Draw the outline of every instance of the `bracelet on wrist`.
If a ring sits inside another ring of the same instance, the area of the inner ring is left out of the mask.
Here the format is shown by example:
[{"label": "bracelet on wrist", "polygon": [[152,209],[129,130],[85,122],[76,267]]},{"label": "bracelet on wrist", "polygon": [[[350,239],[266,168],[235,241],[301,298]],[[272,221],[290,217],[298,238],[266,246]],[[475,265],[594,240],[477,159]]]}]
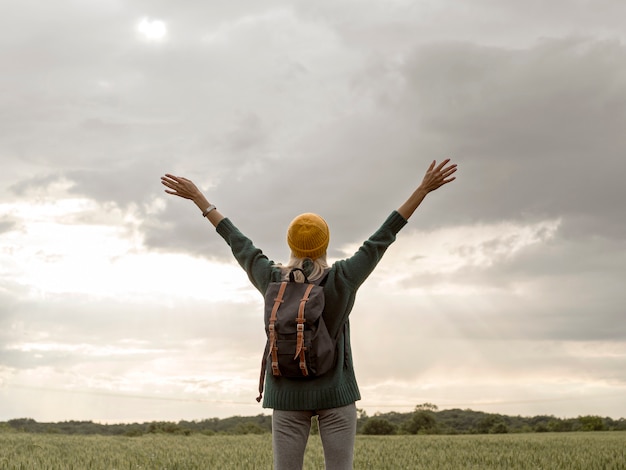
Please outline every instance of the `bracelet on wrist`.
[{"label": "bracelet on wrist", "polygon": [[216,206],[212,204],[208,206],[208,208],[203,211],[202,216],[205,217],[212,211],[216,209]]}]

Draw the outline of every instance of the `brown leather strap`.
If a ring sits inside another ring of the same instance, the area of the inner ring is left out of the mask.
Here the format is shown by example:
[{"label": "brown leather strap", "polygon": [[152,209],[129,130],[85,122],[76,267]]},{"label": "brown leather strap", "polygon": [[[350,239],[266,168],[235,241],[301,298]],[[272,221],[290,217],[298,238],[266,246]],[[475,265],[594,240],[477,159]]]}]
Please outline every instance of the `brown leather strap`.
[{"label": "brown leather strap", "polygon": [[300,302],[298,311],[297,322],[297,336],[296,351],[294,356],[294,360],[300,358],[299,366],[303,376],[308,376],[308,371],[306,366],[306,362],[304,342],[304,327],[306,319],[305,318],[305,309],[306,303],[309,299],[310,293],[314,286],[313,284],[309,284]]},{"label": "brown leather strap", "polygon": [[288,282],[282,282],[274,302],[273,308],[269,320],[269,342],[272,361],[271,365],[273,375],[277,376],[281,375],[278,363],[278,349],[276,341],[275,324],[277,317],[277,312],[283,301],[284,293]]},{"label": "brown leather strap", "polygon": [[275,323],[277,316],[277,312],[283,300],[284,292],[286,288],[286,282],[282,282],[274,302],[273,308],[270,316],[268,328],[269,330],[269,336],[263,356],[259,380],[259,395],[256,399],[257,403],[261,401],[264,388],[265,375],[267,364],[267,358],[271,350],[272,352],[272,371],[274,375],[281,375],[278,366],[277,349],[276,342]]},{"label": "brown leather strap", "polygon": [[262,399],[264,388],[265,375],[266,369],[268,349],[268,345],[266,345],[266,346],[262,360],[260,375],[259,380],[259,395],[256,399],[257,402],[260,402]]}]

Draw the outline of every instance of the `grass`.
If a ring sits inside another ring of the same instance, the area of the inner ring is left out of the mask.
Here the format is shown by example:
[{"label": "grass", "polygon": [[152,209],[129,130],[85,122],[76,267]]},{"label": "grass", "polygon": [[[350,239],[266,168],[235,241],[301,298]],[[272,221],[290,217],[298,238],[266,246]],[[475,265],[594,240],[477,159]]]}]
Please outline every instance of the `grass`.
[{"label": "grass", "polygon": [[[489,435],[429,436],[357,436],[355,451],[355,469],[468,470],[472,469],[595,470],[626,470],[626,432],[595,432],[591,433],[560,433]],[[119,469],[175,470],[208,469],[272,469],[271,435],[215,436],[196,435],[182,436],[159,434],[136,437],[120,437],[0,433],[0,469],[56,470]],[[305,457],[305,469],[324,469],[323,453],[319,436],[311,436]]]}]

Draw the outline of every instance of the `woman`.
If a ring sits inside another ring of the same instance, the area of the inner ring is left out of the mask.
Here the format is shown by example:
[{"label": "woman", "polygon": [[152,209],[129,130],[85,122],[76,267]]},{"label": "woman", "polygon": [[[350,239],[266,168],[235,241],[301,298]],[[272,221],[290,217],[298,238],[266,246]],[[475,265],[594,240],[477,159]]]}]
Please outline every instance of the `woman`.
[{"label": "woman", "polygon": [[185,178],[167,174],[161,178],[166,193],[192,200],[230,246],[234,256],[247,273],[252,284],[264,295],[269,283],[282,280],[293,267],[301,267],[312,282],[327,272],[324,287],[325,305],[324,318],[330,334],[338,338],[336,366],[324,375],[308,380],[296,380],[273,375],[270,371],[266,374],[263,407],[273,409],[272,426],[274,465],[276,469],[301,469],[312,417],[317,415],[327,469],[351,469],[356,428],[356,402],[360,397],[353,367],[348,317],[353,307],[357,290],[373,270],[389,246],[428,193],[454,180],[457,167],[447,159],[439,164],[432,162],[421,183],[404,203],[386,219],[378,230],[349,258],[335,262],[328,270],[326,255],[330,235],[327,223],[317,214],[302,214],[294,219],[288,228],[287,241],[291,251],[291,258],[287,266],[276,265],[210,203],[193,182]]}]

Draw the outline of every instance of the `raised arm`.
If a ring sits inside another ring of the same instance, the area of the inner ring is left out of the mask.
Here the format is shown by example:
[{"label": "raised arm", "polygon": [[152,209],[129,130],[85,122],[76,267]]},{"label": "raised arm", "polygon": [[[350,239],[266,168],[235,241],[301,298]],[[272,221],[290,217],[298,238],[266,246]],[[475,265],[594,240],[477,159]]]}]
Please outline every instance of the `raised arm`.
[{"label": "raised arm", "polygon": [[446,159],[438,165],[435,160],[430,165],[421,183],[407,200],[398,210],[398,213],[408,220],[426,196],[427,194],[456,179],[457,178],[451,176],[457,171],[457,164],[452,164],[448,165],[451,159]]},{"label": "raised arm", "polygon": [[162,184],[168,188],[165,192],[179,197],[193,201],[203,214],[209,209],[212,209],[206,213],[206,218],[216,227],[224,217],[206,198],[193,182],[187,178],[175,176],[170,174],[165,174],[161,179]]}]

